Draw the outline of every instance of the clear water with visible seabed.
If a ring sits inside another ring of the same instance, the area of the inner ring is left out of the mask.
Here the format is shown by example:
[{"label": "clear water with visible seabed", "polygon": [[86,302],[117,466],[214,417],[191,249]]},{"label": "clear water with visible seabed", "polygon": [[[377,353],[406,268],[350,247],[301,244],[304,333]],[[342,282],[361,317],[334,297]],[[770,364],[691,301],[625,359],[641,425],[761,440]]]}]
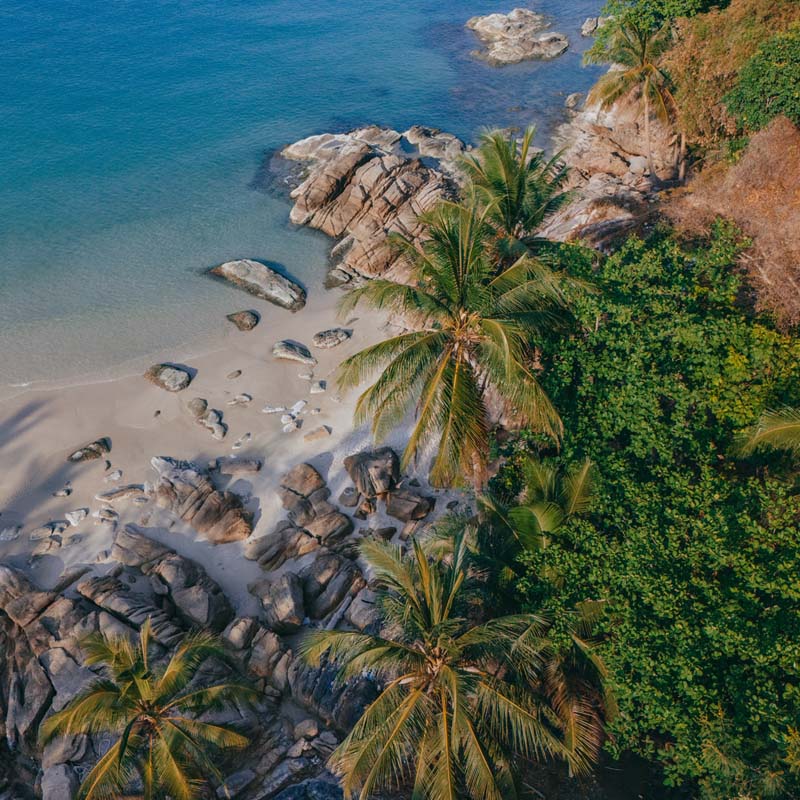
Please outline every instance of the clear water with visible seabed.
[{"label": "clear water with visible seabed", "polygon": [[581,66],[581,53],[590,44],[578,34],[583,18],[598,13],[599,0],[540,0],[528,6],[552,16],[554,28],[570,36],[571,49],[559,59],[495,69],[469,55],[478,43],[463,24],[471,15],[510,10],[514,5],[491,0],[161,0],[1,0],[0,11],[0,265],[0,390],[24,382],[116,374],[136,359],[167,347],[198,347],[225,329],[224,314],[247,303],[239,295],[202,275],[204,268],[235,257],[253,257],[279,262],[313,292],[321,292],[329,243],[324,236],[289,226],[286,200],[252,187],[266,152],[313,133],[375,123],[402,130],[416,123],[440,127],[472,141],[483,127],[537,124],[542,134],[563,118],[566,94],[587,89],[600,72]]}]

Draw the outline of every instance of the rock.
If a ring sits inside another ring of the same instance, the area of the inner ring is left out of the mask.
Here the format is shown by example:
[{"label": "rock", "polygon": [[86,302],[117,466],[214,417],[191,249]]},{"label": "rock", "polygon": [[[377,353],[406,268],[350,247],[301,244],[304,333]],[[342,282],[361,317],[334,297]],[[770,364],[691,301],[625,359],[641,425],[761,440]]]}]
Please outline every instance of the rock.
[{"label": "rock", "polygon": [[77,792],[79,783],[74,771],[65,764],[59,764],[44,770],[41,781],[42,800],[64,800],[75,797]]},{"label": "rock", "polygon": [[298,377],[302,380],[312,381],[314,377],[314,373],[313,369],[308,369],[298,373]]},{"label": "rock", "polygon": [[271,681],[278,666],[289,651],[278,636],[273,632],[259,625],[252,641],[251,656],[249,662],[249,671],[258,676]]},{"label": "rock", "polygon": [[116,469],[111,472],[104,478],[104,482],[108,483],[112,482],[116,482],[120,480],[123,476],[123,471],[119,469]]},{"label": "rock", "polygon": [[376,597],[373,591],[365,587],[356,595],[345,613],[346,620],[357,629],[363,631],[367,629],[378,629],[380,622],[380,616],[376,604]]},{"label": "rock", "polygon": [[386,500],[386,513],[391,516],[404,522],[414,521],[422,519],[431,512],[435,504],[435,498],[425,497],[406,490],[398,490],[388,493]]},{"label": "rock", "polygon": [[65,514],[65,518],[70,526],[76,527],[89,515],[89,508],[79,508]]},{"label": "rock", "polygon": [[327,439],[332,433],[332,429],[328,426],[323,425],[317,427],[302,436],[306,442],[312,442]]},{"label": "rock", "polygon": [[203,417],[208,409],[208,403],[206,399],[198,397],[191,399],[187,404],[187,409],[197,420]]},{"label": "rock", "polygon": [[24,667],[20,663],[20,671],[12,673],[11,684],[8,688],[8,701],[5,724],[6,737],[10,742],[18,738],[23,741],[30,732],[35,730],[50,704],[54,691],[45,671],[34,656],[26,660]]},{"label": "rock", "polygon": [[344,458],[344,465],[357,490],[366,498],[371,498],[385,494],[394,488],[399,480],[400,474],[398,457],[390,447],[384,447],[374,451],[364,451]]},{"label": "rock", "polygon": [[581,27],[581,36],[586,37],[594,36],[602,26],[604,24],[611,18],[608,17],[587,17]]},{"label": "rock", "polygon": [[252,396],[246,393],[237,394],[237,395],[229,401],[227,401],[227,405],[232,406],[247,405],[253,400]]},{"label": "rock", "polygon": [[282,154],[285,158],[307,162],[309,166],[307,177],[291,194],[295,204],[290,214],[291,221],[321,230],[338,241],[331,252],[330,284],[348,283],[354,275],[373,277],[395,270],[399,275],[408,269],[386,238],[391,232],[418,241],[425,231],[417,216],[454,192],[454,183],[442,173],[403,153],[398,145],[401,137],[397,131],[370,127],[339,135],[325,134],[310,137],[285,148]]},{"label": "rock", "polygon": [[319,780],[309,780],[299,785],[288,787],[275,797],[274,800],[343,800],[344,795],[341,789],[336,783]]},{"label": "rock", "polygon": [[262,413],[269,414],[284,413],[286,410],[286,408],[282,406],[277,406],[265,405],[262,409]]},{"label": "rock", "polygon": [[317,360],[313,357],[307,347],[297,342],[289,340],[283,340],[274,344],[272,351],[273,358],[284,360],[289,360],[304,364],[313,366],[317,364]]},{"label": "rock", "polygon": [[268,535],[248,541],[245,546],[244,553],[246,558],[256,561],[266,570],[278,569],[287,559],[298,558],[317,549],[319,545],[319,541],[302,529],[285,519]]},{"label": "rock", "polygon": [[249,647],[256,632],[257,628],[257,624],[256,620],[250,617],[236,617],[225,629],[222,634],[222,637],[232,648],[242,650]]},{"label": "rock", "polygon": [[397,528],[394,526],[388,526],[376,528],[372,531],[372,535],[376,537],[385,541],[389,541],[394,537],[397,532]]},{"label": "rock", "polygon": [[16,540],[20,536],[22,529],[22,525],[14,525],[0,529],[0,542],[8,542]]},{"label": "rock", "polygon": [[244,769],[236,772],[226,778],[221,786],[216,791],[217,797],[227,799],[236,797],[256,778],[256,773],[250,769]]},{"label": "rock", "polygon": [[327,383],[323,380],[319,380],[312,383],[309,391],[311,395],[316,394],[325,393],[327,388]]},{"label": "rock", "polygon": [[252,532],[252,515],[245,510],[239,497],[231,492],[217,491],[206,472],[190,462],[181,462],[157,456],[150,461],[158,473],[158,478],[153,488],[152,495],[157,505],[168,510],[192,526],[195,530],[204,535],[214,544],[219,544],[246,539]]},{"label": "rock", "polygon": [[365,585],[359,569],[354,562],[333,553],[329,553],[317,558],[302,571],[302,587],[308,616],[312,619],[323,619],[336,609],[345,597],[349,594],[353,596]]},{"label": "rock", "polygon": [[312,765],[306,758],[287,758],[278,765],[265,779],[260,789],[259,798],[269,798],[285,787],[292,781],[297,779],[307,772]]},{"label": "rock", "polygon": [[242,370],[237,369],[232,371],[226,375],[226,379],[231,380],[232,380],[236,379],[242,375]]},{"label": "rock", "polygon": [[254,458],[239,458],[232,456],[230,457],[222,458],[215,460],[213,468],[224,474],[234,476],[245,474],[253,474],[259,472],[262,468],[262,460]]},{"label": "rock", "polygon": [[262,580],[249,587],[250,592],[259,598],[264,609],[268,625],[274,632],[283,634],[293,633],[301,627],[305,616],[302,586],[300,580],[297,575],[291,572],[286,572],[273,580]]},{"label": "rock", "polygon": [[303,411],[307,405],[307,400],[298,400],[289,410],[293,415],[297,415],[303,412]]},{"label": "rock", "polygon": [[646,156],[634,156],[630,158],[629,164],[630,172],[636,175],[644,175],[648,170],[648,164]]},{"label": "rock", "polygon": [[71,484],[68,480],[63,487],[57,491],[53,492],[53,497],[66,497],[70,496],[72,492]]},{"label": "rock", "polygon": [[241,331],[249,331],[256,327],[260,320],[260,316],[256,312],[248,310],[239,311],[225,316],[231,322]]},{"label": "rock", "polygon": [[86,754],[88,742],[88,737],[81,734],[73,736],[60,736],[45,745],[42,754],[42,767],[46,770],[59,764],[82,761]]},{"label": "rock", "polygon": [[329,349],[337,346],[348,340],[351,336],[351,331],[338,327],[329,329],[316,333],[312,339],[313,346],[323,349]]},{"label": "rock", "polygon": [[350,518],[338,511],[334,511],[323,516],[318,516],[310,522],[303,526],[309,534],[319,539],[321,543],[329,543],[337,541],[353,532],[353,524]]},{"label": "rock", "polygon": [[224,279],[255,296],[292,311],[296,311],[304,307],[307,294],[299,285],[264,264],[248,259],[243,259],[225,263],[212,269],[211,274]]},{"label": "rock", "polygon": [[149,369],[145,374],[145,378],[161,388],[171,392],[178,392],[183,390],[188,387],[191,382],[192,378],[191,374],[185,369],[169,364],[156,364]]},{"label": "rock", "polygon": [[75,696],[97,678],[96,674],[87,668],[80,666],[61,646],[49,650],[42,655],[40,659],[56,692],[52,702],[52,710],[58,711],[65,707]]},{"label": "rock", "polygon": [[454,135],[437,129],[419,125],[415,125],[403,133],[404,138],[411,144],[416,146],[421,156],[435,158],[447,164],[455,164],[461,157],[465,150],[464,143]]},{"label": "rock", "polygon": [[227,433],[227,426],[222,423],[214,423],[208,426],[212,434],[212,438],[218,441],[222,441],[225,437]]},{"label": "rock", "polygon": [[306,463],[302,463],[295,466],[281,478],[280,487],[302,497],[308,497],[316,491],[325,487],[325,481],[314,467]]},{"label": "rock", "polygon": [[549,25],[545,16],[523,8],[517,8],[507,14],[494,13],[489,15],[472,17],[466,24],[486,47],[484,51],[474,53],[493,65],[504,65],[532,59],[549,59],[557,57],[567,50],[569,43],[567,37],[560,33],[546,32]]},{"label": "rock", "polygon": [[575,109],[580,103],[583,97],[583,93],[579,92],[573,92],[566,97],[565,104],[566,109]]},{"label": "rock", "polygon": [[31,559],[40,558],[43,556],[52,554],[61,548],[62,544],[62,538],[59,536],[51,536],[37,542],[36,546],[31,550]]},{"label": "rock", "polygon": [[109,439],[105,437],[85,445],[74,451],[67,457],[67,461],[78,463],[79,462],[98,459],[111,451],[111,443]]},{"label": "rock", "polygon": [[294,726],[293,733],[295,739],[299,739],[303,738],[307,739],[311,739],[319,735],[319,725],[316,720],[307,718],[299,722]]},{"label": "rock", "polygon": [[346,487],[340,495],[338,501],[341,505],[349,508],[353,508],[357,506],[360,500],[361,496],[357,489],[354,487]]}]

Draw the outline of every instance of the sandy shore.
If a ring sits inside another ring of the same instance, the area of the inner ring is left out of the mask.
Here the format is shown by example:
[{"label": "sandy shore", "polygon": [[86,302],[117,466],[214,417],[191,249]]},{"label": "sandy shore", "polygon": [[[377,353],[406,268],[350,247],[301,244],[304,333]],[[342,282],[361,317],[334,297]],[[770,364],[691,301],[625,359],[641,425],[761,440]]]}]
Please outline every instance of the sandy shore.
[{"label": "sandy shore", "polygon": [[[332,377],[342,358],[387,335],[383,318],[373,312],[357,313],[344,321],[336,317],[338,292],[313,291],[306,308],[294,314],[242,294],[240,308],[254,308],[263,316],[258,327],[245,333],[232,326],[217,348],[204,354],[164,353],[153,359],[185,364],[198,371],[188,389],[173,394],[156,387],[137,374],[101,382],[23,391],[0,403],[0,530],[22,526],[16,539],[0,542],[0,560],[28,569],[43,587],[52,586],[66,569],[93,563],[112,540],[106,525],[96,525],[91,516],[65,533],[62,549],[31,561],[31,532],[48,521],[64,519],[66,512],[83,507],[94,511],[102,505],[94,496],[119,484],[142,483],[155,477],[149,460],[157,454],[204,463],[216,457],[233,455],[262,458],[265,467],[256,476],[231,481],[233,490],[249,498],[248,507],[255,512],[255,536],[265,535],[283,515],[275,490],[281,476],[294,464],[309,460],[328,481],[335,496],[349,482],[341,458],[370,444],[368,429],[353,430],[352,415],[357,391],[338,398]],[[261,576],[259,565],[242,558],[242,543],[214,546],[198,540],[192,529],[168,519],[151,519],[133,504],[118,504],[121,525],[131,521],[147,527],[147,533],[203,564],[244,614],[255,610],[255,602],[246,589],[247,583]],[[270,352],[275,341],[288,337],[310,345],[314,333],[338,325],[353,330],[351,339],[330,351],[310,347],[319,362],[313,378],[329,381],[326,393],[310,395],[310,382],[298,376],[308,368],[296,363],[274,360]],[[206,398],[210,407],[221,410],[229,430],[223,442],[215,441],[208,430],[196,422],[185,406],[194,396]],[[76,464],[67,463],[67,456],[81,445],[104,436],[112,440],[109,470],[102,459]],[[279,414],[261,413],[265,405],[290,407],[299,400],[309,401],[300,430],[283,434]],[[333,432],[323,440],[305,442],[303,435],[323,424]],[[242,392],[254,397],[247,406],[229,406],[227,402]],[[52,495],[70,481],[73,493],[66,498]],[[400,429],[389,443],[402,447],[405,432]],[[114,469],[123,471],[118,482],[108,480]],[[252,437],[236,450],[233,445],[248,434]],[[241,376],[227,377],[240,369]]]}]

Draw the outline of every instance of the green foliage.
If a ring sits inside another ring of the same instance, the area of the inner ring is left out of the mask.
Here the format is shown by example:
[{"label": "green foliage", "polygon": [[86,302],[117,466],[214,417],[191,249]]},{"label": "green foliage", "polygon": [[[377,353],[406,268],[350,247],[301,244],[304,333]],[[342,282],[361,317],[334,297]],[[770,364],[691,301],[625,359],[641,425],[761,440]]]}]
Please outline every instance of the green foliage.
[{"label": "green foliage", "polygon": [[723,98],[728,110],[737,120],[743,130],[754,131],[766,126],[774,117],[783,114],[800,126],[800,25],[795,25],[787,32],[777,35],[763,43],[756,54],[745,64],[739,75],[736,86]]},{"label": "green foliage", "polygon": [[102,666],[107,677],[99,678],[78,694],[61,710],[46,719],[41,726],[40,738],[43,745],[61,736],[108,733],[118,737],[84,779],[77,796],[81,800],[113,800],[141,781],[143,800],[194,800],[208,796],[209,778],[221,784],[222,777],[214,761],[223,750],[242,748],[248,744],[247,738],[226,726],[201,721],[198,717],[205,712],[222,711],[233,705],[254,701],[258,695],[251,689],[236,683],[219,683],[198,687],[194,681],[203,662],[210,657],[225,658],[224,651],[212,636],[202,633],[188,635],[165,664],[154,665],[151,626],[148,618],[141,628],[139,642],[135,645],[125,636],[90,635],[82,643],[86,666]]},{"label": "green foliage", "polygon": [[[694,784],[706,798],[793,796],[800,788],[797,769],[800,720],[800,529],[800,498],[793,486],[770,475],[779,455],[758,455],[744,461],[733,453],[739,435],[757,422],[764,408],[797,404],[800,387],[800,343],[751,318],[739,305],[740,284],[732,265],[738,251],[735,232],[720,224],[712,240],[687,253],[671,236],[660,232],[647,242],[632,239],[597,269],[587,262],[575,266],[601,290],[576,301],[580,330],[566,342],[554,345],[544,384],[562,414],[566,432],[556,463],[575,464],[588,457],[597,465],[590,512],[565,522],[542,549],[528,551],[522,558],[529,573],[516,586],[531,608],[549,607],[555,615],[588,598],[607,601],[605,659],[610,669],[621,712],[611,725],[614,752],[629,749],[662,762],[671,785]],[[514,492],[522,483],[518,466],[531,444],[523,442],[496,483]],[[558,575],[558,581],[542,582],[541,575]]]},{"label": "green foliage", "polygon": [[515,800],[521,775],[520,760],[562,759],[576,772],[585,772],[596,759],[602,740],[599,689],[605,669],[589,643],[589,628],[596,618],[590,611],[571,613],[565,645],[560,647],[551,637],[552,622],[544,615],[518,614],[476,622],[468,599],[476,595],[463,527],[450,539],[447,559],[432,559],[415,539],[408,555],[398,546],[364,539],[362,550],[378,585],[378,604],[384,624],[381,637],[359,632],[316,630],[306,635],[300,650],[310,663],[317,665],[324,654],[340,665],[342,679],[368,671],[383,680],[383,690],[332,755],[329,766],[341,776],[345,795],[365,800],[381,789],[412,788],[415,800]]}]

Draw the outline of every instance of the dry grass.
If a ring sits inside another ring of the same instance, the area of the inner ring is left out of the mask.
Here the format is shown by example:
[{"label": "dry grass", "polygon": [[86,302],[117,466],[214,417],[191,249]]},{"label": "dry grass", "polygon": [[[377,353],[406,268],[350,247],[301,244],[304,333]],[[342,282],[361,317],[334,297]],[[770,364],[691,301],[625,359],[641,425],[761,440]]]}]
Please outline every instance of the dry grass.
[{"label": "dry grass", "polygon": [[742,262],[748,273],[757,296],[757,307],[774,313],[781,327],[800,326],[800,128],[782,116],[753,137],[736,166],[717,164],[703,171],[684,189],[676,191],[662,206],[662,210],[679,229],[691,234],[703,232],[718,217],[732,219],[754,242],[744,255]]}]

